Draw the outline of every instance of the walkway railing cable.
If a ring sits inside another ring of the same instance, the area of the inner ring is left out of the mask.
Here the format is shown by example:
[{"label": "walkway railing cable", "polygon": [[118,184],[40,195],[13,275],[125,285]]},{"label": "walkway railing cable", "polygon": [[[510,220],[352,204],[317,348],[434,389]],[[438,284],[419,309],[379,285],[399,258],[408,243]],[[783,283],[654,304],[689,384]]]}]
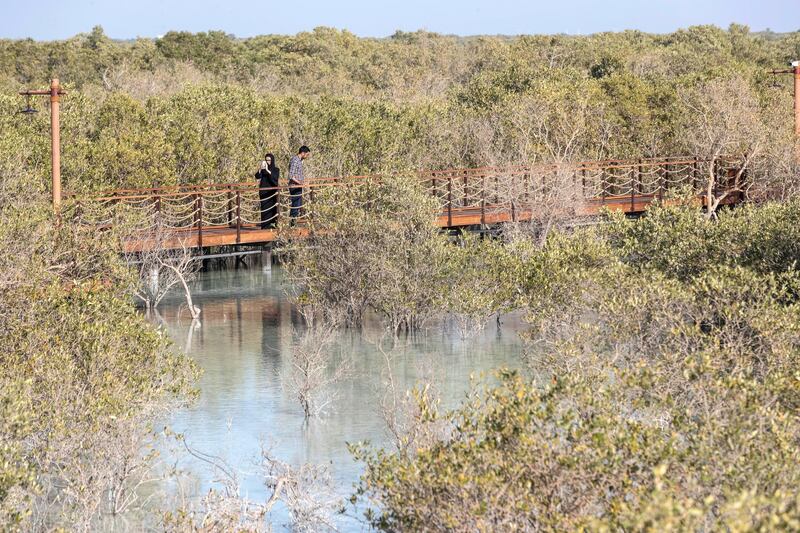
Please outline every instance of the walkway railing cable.
[{"label": "walkway railing cable", "polygon": [[[466,168],[421,171],[417,174],[423,185],[437,201],[444,226],[460,225],[460,220],[474,220],[477,216],[482,224],[500,213],[511,213],[512,220],[521,206],[530,206],[549,201],[559,193],[575,202],[614,206],[630,206],[630,210],[680,187],[688,187],[701,193],[710,173],[723,184],[737,164],[734,157],[713,161],[690,156],[654,159],[586,161],[573,164]],[[235,229],[238,243],[242,231],[256,229],[264,222],[275,223],[288,218],[291,200],[287,186],[260,188],[255,181],[112,190],[93,197],[73,197],[71,216],[82,223],[102,227],[111,225],[122,217],[137,230],[146,233],[158,226],[179,232],[196,233],[199,244],[204,233],[217,229]],[[300,221],[312,216],[319,192],[332,187],[353,186],[376,179],[382,175],[357,176],[309,179],[302,187],[303,209],[298,217]],[[260,196],[275,199],[276,209],[265,219]]]}]

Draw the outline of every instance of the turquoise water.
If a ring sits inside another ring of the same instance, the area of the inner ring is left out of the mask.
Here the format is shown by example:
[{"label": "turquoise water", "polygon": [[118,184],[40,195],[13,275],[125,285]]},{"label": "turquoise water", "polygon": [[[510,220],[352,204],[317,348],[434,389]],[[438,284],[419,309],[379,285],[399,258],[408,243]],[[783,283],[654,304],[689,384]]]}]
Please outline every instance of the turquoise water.
[{"label": "turquoise water", "polygon": [[[302,319],[283,294],[283,274],[279,266],[266,273],[257,264],[246,269],[203,272],[193,285],[193,298],[201,310],[201,327],[192,330],[188,311],[181,311],[181,301],[177,294],[158,309],[171,336],[203,369],[199,400],[192,406],[178,412],[167,422],[173,430],[184,434],[191,448],[221,458],[237,472],[243,496],[263,503],[270,495],[257,468],[262,445],[267,445],[279,460],[296,465],[304,463],[325,464],[330,468],[338,494],[345,498],[352,494],[363,467],[348,452],[347,444],[366,440],[378,445],[390,443],[381,413],[380,400],[385,394],[389,366],[398,391],[409,389],[423,379],[432,381],[445,407],[457,406],[470,386],[471,377],[502,366],[519,366],[522,344],[517,333],[523,327],[518,318],[505,316],[499,328],[493,318],[483,331],[463,339],[455,329],[439,324],[409,338],[398,341],[390,352],[390,364],[375,344],[385,335],[378,323],[368,323],[362,331],[344,330],[330,350],[332,360],[347,359],[351,362],[348,376],[331,387],[333,400],[321,416],[305,420],[301,406],[287,386],[294,334],[303,330]],[[200,495],[214,485],[214,473],[208,465],[186,454],[178,460],[178,466],[190,472],[198,480],[193,489]],[[365,529],[358,517],[359,511],[349,508],[347,514],[337,517],[337,527],[345,532]],[[272,519],[277,530],[288,522],[287,510],[277,507]]]}]

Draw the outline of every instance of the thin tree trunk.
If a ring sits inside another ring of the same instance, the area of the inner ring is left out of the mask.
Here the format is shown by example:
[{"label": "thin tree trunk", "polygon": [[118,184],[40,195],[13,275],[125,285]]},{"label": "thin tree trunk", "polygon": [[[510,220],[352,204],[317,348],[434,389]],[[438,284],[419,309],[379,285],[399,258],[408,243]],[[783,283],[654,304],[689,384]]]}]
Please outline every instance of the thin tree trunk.
[{"label": "thin tree trunk", "polygon": [[186,301],[193,319],[195,320],[199,319],[200,313],[200,309],[194,306],[190,290],[186,282],[185,278],[178,268],[170,264],[162,263],[168,268],[174,271],[183,286],[185,293]]}]

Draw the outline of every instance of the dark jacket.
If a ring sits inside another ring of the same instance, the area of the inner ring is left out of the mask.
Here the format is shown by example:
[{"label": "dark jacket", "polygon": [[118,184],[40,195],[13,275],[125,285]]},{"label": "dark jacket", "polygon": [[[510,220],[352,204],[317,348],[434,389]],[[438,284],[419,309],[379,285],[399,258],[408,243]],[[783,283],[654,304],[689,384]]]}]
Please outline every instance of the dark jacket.
[{"label": "dark jacket", "polygon": [[[256,173],[256,177],[259,181],[259,188],[274,187],[279,187],[280,168],[273,166],[271,174],[266,171],[267,170],[261,169]],[[264,192],[270,192],[268,191],[261,191]]]}]

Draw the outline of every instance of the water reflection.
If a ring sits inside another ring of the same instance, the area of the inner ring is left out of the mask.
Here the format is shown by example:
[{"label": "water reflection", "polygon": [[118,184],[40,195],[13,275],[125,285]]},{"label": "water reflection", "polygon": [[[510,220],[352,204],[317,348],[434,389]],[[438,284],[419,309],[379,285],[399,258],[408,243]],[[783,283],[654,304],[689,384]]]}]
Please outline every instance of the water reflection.
[{"label": "water reflection", "polygon": [[[221,457],[241,471],[242,494],[262,502],[268,495],[259,477],[253,473],[262,442],[269,443],[276,458],[294,464],[306,462],[331,464],[333,476],[346,497],[362,471],[347,451],[346,443],[367,440],[377,444],[388,442],[379,407],[387,361],[374,344],[383,334],[376,323],[367,324],[363,332],[343,331],[333,350],[352,358],[353,376],[336,384],[336,399],[329,413],[306,424],[299,404],[281,384],[288,373],[294,328],[302,328],[302,319],[282,294],[282,271],[274,266],[271,272],[262,272],[261,268],[206,272],[194,283],[194,302],[201,310],[201,326],[192,331],[192,321],[177,295],[162,306],[161,314],[172,338],[192,356],[204,370],[200,383],[201,394],[197,404],[176,414],[169,423],[174,430],[185,434],[187,441],[199,451]],[[482,333],[463,341],[458,334],[436,327],[399,344],[394,350],[391,367],[397,388],[410,389],[421,377],[433,377],[445,407],[457,405],[470,385],[470,376],[502,366],[518,366],[521,344],[517,334],[520,320],[508,316],[499,331],[493,320]],[[206,466],[183,457],[180,466],[195,472],[201,481],[199,491],[206,492],[212,477]],[[345,530],[361,529],[355,521],[341,523]]]}]

